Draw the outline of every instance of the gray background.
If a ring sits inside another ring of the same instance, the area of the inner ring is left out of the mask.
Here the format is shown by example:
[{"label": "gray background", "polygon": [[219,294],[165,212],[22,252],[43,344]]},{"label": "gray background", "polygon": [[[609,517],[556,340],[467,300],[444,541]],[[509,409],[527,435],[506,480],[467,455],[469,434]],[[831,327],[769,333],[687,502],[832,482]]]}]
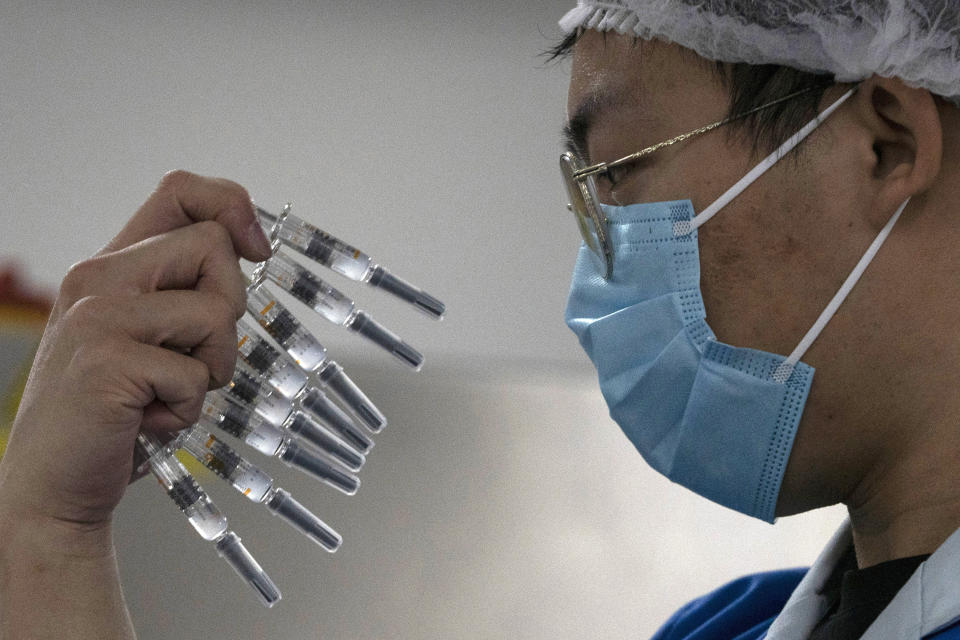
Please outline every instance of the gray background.
[{"label": "gray background", "polygon": [[318,319],[308,323],[392,420],[364,467],[359,495],[345,497],[270,461],[256,460],[345,537],[338,554],[328,555],[260,508],[208,477],[203,481],[245,542],[283,590],[285,599],[273,610],[262,609],[150,480],[132,487],[117,516],[117,546],[130,608],[141,638],[468,638],[645,637],[683,602],[743,572],[810,563],[843,514],[835,508],[765,526],[701,500],[652,473],[607,416],[588,363],[561,318],[578,236],[562,205],[556,165],[568,67],[544,65],[538,53],[551,44],[566,1],[444,3],[421,1],[306,3],[0,3],[0,191],[4,199],[0,254],[27,266],[34,280],[53,289],[70,264],[98,250],[142,202],[165,171],[178,168],[236,179],[267,209],[293,200],[295,212],[356,245],[449,303],[449,318],[438,324],[351,282],[330,278],[429,357],[423,373],[413,373]]}]

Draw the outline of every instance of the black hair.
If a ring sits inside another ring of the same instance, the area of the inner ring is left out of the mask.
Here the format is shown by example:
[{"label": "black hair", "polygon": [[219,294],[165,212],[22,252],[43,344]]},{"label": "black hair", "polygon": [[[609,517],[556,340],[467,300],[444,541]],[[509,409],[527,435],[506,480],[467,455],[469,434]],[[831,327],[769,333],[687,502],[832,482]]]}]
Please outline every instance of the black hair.
[{"label": "black hair", "polygon": [[[827,89],[836,83],[832,75],[807,72],[780,65],[754,65],[743,63],[730,63],[717,62],[709,64],[731,96],[726,117],[731,117],[806,88],[811,89],[797,97],[751,115],[732,124],[730,131],[744,134],[755,153],[764,154],[771,152],[814,117]],[[570,56],[575,45],[583,31],[579,30],[570,34],[545,52],[548,61],[564,59]]]}]

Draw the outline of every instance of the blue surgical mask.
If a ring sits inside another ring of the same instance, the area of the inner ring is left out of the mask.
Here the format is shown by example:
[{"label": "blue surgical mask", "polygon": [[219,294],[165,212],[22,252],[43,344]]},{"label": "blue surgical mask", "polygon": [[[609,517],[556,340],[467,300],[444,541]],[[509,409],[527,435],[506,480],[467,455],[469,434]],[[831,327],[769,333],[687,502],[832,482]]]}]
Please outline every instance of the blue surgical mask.
[{"label": "blue surgical mask", "polygon": [[781,484],[814,374],[813,368],[799,361],[863,273],[906,206],[906,202],[894,214],[808,334],[789,357],[720,343],[707,323],[701,288],[697,229],[818,126],[847,97],[848,93],[762,162],[741,181],[697,217],[689,200],[618,206],[602,205],[614,251],[613,278],[605,281],[603,268],[586,245],[580,248],[566,311],[566,321],[597,368],[601,390],[613,417],[646,460],[658,472],[714,502],[768,522],[773,522]]}]

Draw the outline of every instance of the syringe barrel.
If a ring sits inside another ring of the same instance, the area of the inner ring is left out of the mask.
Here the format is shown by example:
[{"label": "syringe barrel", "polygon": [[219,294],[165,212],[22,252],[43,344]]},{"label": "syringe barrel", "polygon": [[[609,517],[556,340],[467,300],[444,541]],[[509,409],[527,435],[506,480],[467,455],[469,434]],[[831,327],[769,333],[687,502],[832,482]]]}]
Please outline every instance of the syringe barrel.
[{"label": "syringe barrel", "polygon": [[275,426],[280,426],[286,421],[293,409],[291,403],[256,378],[257,374],[241,361],[238,361],[234,376],[225,388],[235,398],[250,406],[269,423]]},{"label": "syringe barrel", "polygon": [[348,278],[357,281],[361,280],[368,270],[370,262],[368,255],[296,216],[289,213],[289,206],[284,211],[275,227],[276,237],[284,243],[317,262]]},{"label": "syringe barrel", "polygon": [[290,493],[277,487],[265,503],[267,507],[273,514],[282,518],[328,551],[335,552],[340,546],[342,542],[342,536],[293,498]]},{"label": "syringe barrel", "polygon": [[216,540],[216,548],[219,555],[235,570],[237,574],[255,590],[265,606],[271,607],[281,599],[281,593],[273,582],[242,544],[240,537],[230,530]]},{"label": "syringe barrel", "polygon": [[297,364],[306,371],[312,371],[326,359],[326,349],[316,339],[295,317],[263,284],[254,284],[247,288],[247,309],[250,314],[284,349]]},{"label": "syringe barrel", "polygon": [[238,335],[238,348],[240,355],[244,362],[266,379],[273,388],[286,398],[293,398],[301,391],[306,384],[308,379],[305,372],[285,354],[278,351],[264,338],[257,333],[249,323],[241,319],[237,321]]},{"label": "syringe barrel", "polygon": [[422,367],[424,359],[421,353],[405,342],[401,338],[378,323],[366,312],[358,311],[353,314],[346,325],[351,330],[358,333],[387,351],[412,368],[418,370]]},{"label": "syringe barrel", "polygon": [[365,462],[365,456],[354,449],[327,431],[303,412],[296,411],[286,425],[288,431],[328,454],[340,462],[347,468],[355,472],[360,470]]},{"label": "syringe barrel", "polygon": [[210,499],[206,493],[173,454],[169,453],[154,435],[142,432],[137,436],[137,447],[149,463],[152,472],[197,532],[206,540],[214,540],[227,530],[227,520]]},{"label": "syringe barrel", "polygon": [[300,405],[312,416],[332,430],[347,443],[360,453],[367,453],[373,446],[373,441],[366,435],[364,431],[357,427],[348,416],[318,389],[312,387],[300,399]]},{"label": "syringe barrel", "polygon": [[292,440],[287,440],[279,453],[279,458],[287,464],[306,472],[322,482],[348,495],[354,495],[361,484],[358,477],[341,468],[339,465],[302,445]]},{"label": "syringe barrel", "polygon": [[387,423],[386,417],[369,399],[362,391],[347,375],[338,363],[328,360],[315,372],[318,379],[325,389],[331,392],[355,415],[370,429],[375,432],[379,432]]},{"label": "syringe barrel", "polygon": [[370,285],[381,289],[411,304],[420,311],[435,319],[442,319],[445,312],[445,304],[421,289],[392,274],[381,266],[377,265],[370,270],[368,281]]},{"label": "syringe barrel", "polygon": [[287,292],[334,324],[342,325],[354,310],[354,302],[334,287],[282,253],[275,253],[264,265],[266,275],[274,282]]},{"label": "syringe barrel", "polygon": [[201,414],[200,423],[207,427],[215,427],[243,441],[253,448],[268,456],[273,456],[282,443],[284,436],[282,431],[268,422],[243,402],[220,390],[206,394]]},{"label": "syringe barrel", "polygon": [[247,461],[228,445],[198,427],[193,427],[179,436],[179,442],[184,449],[209,469],[228,482],[239,492],[254,502],[262,502],[273,485],[273,479],[268,475]]}]

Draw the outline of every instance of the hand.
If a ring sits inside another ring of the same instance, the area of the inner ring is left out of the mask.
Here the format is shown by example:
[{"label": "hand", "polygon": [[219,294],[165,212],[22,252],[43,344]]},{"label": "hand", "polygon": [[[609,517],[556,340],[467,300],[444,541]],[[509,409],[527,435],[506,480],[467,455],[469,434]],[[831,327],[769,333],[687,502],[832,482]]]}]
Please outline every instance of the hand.
[{"label": "hand", "polygon": [[0,470],[0,521],[35,520],[105,530],[132,474],[134,438],[142,428],[165,434],[190,425],[198,417],[205,392],[230,381],[237,353],[235,320],[245,311],[244,282],[237,255],[256,261],[266,259],[270,252],[245,189],[229,181],[174,171],[163,178],[158,188],[121,231],[98,255],[74,265],[64,280],[28,380]]}]

